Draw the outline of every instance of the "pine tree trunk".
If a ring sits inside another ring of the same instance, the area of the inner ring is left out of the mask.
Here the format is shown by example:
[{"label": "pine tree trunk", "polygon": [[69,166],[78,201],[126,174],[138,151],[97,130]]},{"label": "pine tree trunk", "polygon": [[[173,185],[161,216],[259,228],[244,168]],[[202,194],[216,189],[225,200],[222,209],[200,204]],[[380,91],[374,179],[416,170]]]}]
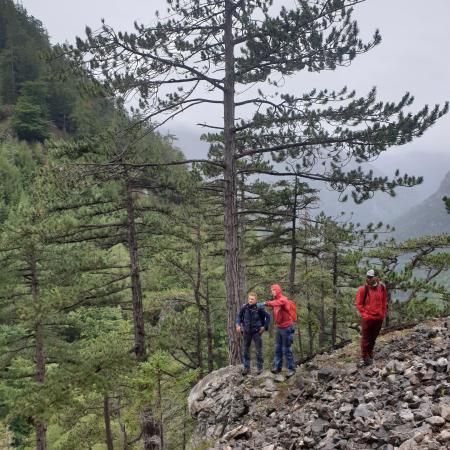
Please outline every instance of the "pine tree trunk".
[{"label": "pine tree trunk", "polygon": [[337,335],[337,312],[338,292],[338,288],[337,283],[338,279],[337,256],[337,249],[335,249],[333,253],[333,297],[332,320],[332,328],[331,332],[332,346],[334,349],[336,345]]},{"label": "pine tree trunk", "polygon": [[127,200],[127,221],[128,243],[128,247],[130,262],[131,283],[132,295],[133,318],[134,326],[134,351],[137,360],[141,362],[146,360],[145,339],[144,321],[143,314],[142,296],[140,278],[140,272],[138,258],[138,246],[136,234],[135,215],[131,183],[127,182],[126,190]]},{"label": "pine tree trunk", "polygon": [[187,402],[185,402],[185,408],[186,408],[183,415],[183,423],[182,442],[182,450],[186,450],[187,446],[187,440],[188,442],[187,433],[187,423],[186,416],[188,415],[187,408]]},{"label": "pine tree trunk", "polygon": [[118,420],[119,426],[119,430],[122,450],[127,450],[128,448],[128,438],[125,424],[121,422],[121,415],[120,410],[121,412],[120,401],[120,396],[117,401],[116,409],[116,413]]},{"label": "pine tree trunk", "polygon": [[239,296],[240,303],[244,303],[247,296],[247,275],[246,268],[245,245],[245,235],[246,231],[245,214],[244,215],[245,207],[245,180],[242,174],[240,181],[240,204],[239,206],[240,214],[238,214],[239,234],[238,233],[239,255],[239,270],[238,274],[239,278],[239,285],[240,289]]},{"label": "pine tree trunk", "polygon": [[202,379],[204,374],[203,354],[202,349],[202,341],[203,315],[199,309],[197,313],[196,334],[196,350],[197,366],[199,370],[198,376],[198,380]]},{"label": "pine tree trunk", "polygon": [[[314,340],[312,324],[312,307],[310,299],[310,295],[309,286],[305,284],[305,292],[307,307],[307,312],[308,334],[308,355],[310,358],[313,354],[314,348]],[[308,266],[308,260],[305,255],[305,275],[307,278],[309,269]]]},{"label": "pine tree trunk", "polygon": [[105,440],[107,448],[107,450],[114,450],[113,443],[113,439],[111,427],[110,415],[109,398],[107,394],[104,394],[103,403],[103,412],[105,428]]},{"label": "pine tree trunk", "polygon": [[10,99],[12,104],[17,99],[16,80],[16,75],[14,65],[15,56],[14,55],[14,43],[11,34],[11,40],[10,55],[11,59],[10,63],[11,75],[11,97]]},{"label": "pine tree trunk", "polygon": [[[295,296],[296,292],[295,283],[296,261],[297,255],[297,249],[295,245],[296,244],[292,244],[291,251],[290,267],[289,276],[289,284],[288,291],[291,298]],[[295,239],[295,231],[293,234],[293,239]]]},{"label": "pine tree trunk", "polygon": [[157,407],[159,414],[159,426],[160,446],[161,450],[164,448],[164,441],[163,420],[163,416],[162,393],[162,383],[161,385],[162,378],[162,374],[160,369],[158,365],[157,376]]},{"label": "pine tree trunk", "polygon": [[128,450],[128,438],[125,424],[121,423],[119,423],[119,428],[121,439],[122,446],[122,450]]},{"label": "pine tree trunk", "polygon": [[[43,327],[41,321],[40,313],[37,314],[37,322],[35,326],[35,350],[36,368],[35,379],[38,385],[43,385],[45,378],[45,363],[44,344]],[[40,301],[39,294],[39,289],[36,257],[33,249],[31,256],[30,266],[31,270],[31,291],[33,303],[37,309]],[[47,447],[46,442],[46,426],[44,422],[40,420],[36,420],[35,424],[36,442],[36,450],[46,450]]]},{"label": "pine tree trunk", "polygon": [[297,200],[298,192],[297,194],[298,186],[298,180],[295,176],[294,201],[292,211],[292,219],[291,242],[291,256],[290,260],[289,281],[289,294],[292,298],[296,295],[295,280],[296,270],[297,248],[296,232],[297,220]]},{"label": "pine tree trunk", "polygon": [[319,347],[322,348],[326,346],[327,342],[326,324],[325,317],[325,290],[323,281],[321,281],[320,290],[320,301],[318,313],[319,327]]},{"label": "pine tree trunk", "polygon": [[199,379],[203,378],[204,370],[202,344],[202,337],[203,319],[201,298],[200,293],[202,273],[201,262],[202,264],[201,253],[201,233],[200,226],[198,223],[195,228],[196,238],[195,244],[196,266],[196,275],[194,289],[194,296],[197,308],[198,317],[197,315],[196,336],[196,347],[197,365],[199,369]]},{"label": "pine tree trunk", "polygon": [[239,334],[235,332],[235,321],[239,307],[239,294],[241,290],[239,284],[239,263],[237,219],[237,197],[236,174],[235,141],[235,106],[234,101],[235,91],[234,66],[233,21],[234,3],[230,0],[225,0],[225,17],[224,30],[225,64],[224,99],[224,232],[225,254],[225,282],[227,302],[227,323],[228,343],[229,363],[233,365],[240,364],[242,344]]},{"label": "pine tree trunk", "polygon": [[[132,299],[134,330],[134,351],[137,362],[144,362],[147,358],[145,346],[145,333],[143,312],[142,295],[138,257],[138,246],[136,230],[134,205],[132,193],[132,186],[130,181],[127,181],[126,188],[127,219],[128,245],[130,264],[132,292]],[[161,450],[160,426],[154,418],[149,404],[145,404],[140,413],[140,421],[142,437],[144,445],[144,450]]]},{"label": "pine tree trunk", "polygon": [[[42,421],[38,420],[35,424],[36,440],[36,450],[46,450],[47,447],[46,442],[46,424]],[[36,351],[36,357],[37,361],[43,360],[43,349],[38,348],[42,346],[37,346]],[[40,362],[37,362],[37,366],[41,364]]]},{"label": "pine tree trunk", "polygon": [[308,327],[308,356],[312,357],[314,350],[314,338],[312,326],[312,306],[308,298],[307,303],[307,307]]},{"label": "pine tree trunk", "polygon": [[204,309],[206,330],[207,340],[207,348],[208,356],[207,354],[208,364],[208,373],[211,373],[214,369],[214,364],[213,341],[213,333],[211,319],[210,301],[209,292],[209,280],[207,280],[206,291],[205,307]]},{"label": "pine tree trunk", "polygon": [[142,436],[144,450],[161,450],[160,426],[154,418],[153,413],[149,405],[145,405],[140,412],[140,424]]},{"label": "pine tree trunk", "polygon": [[388,280],[385,283],[387,294],[387,308],[385,322],[385,327],[389,327],[391,323],[391,305],[392,295]]},{"label": "pine tree trunk", "polygon": [[300,359],[303,360],[304,358],[303,340],[302,340],[300,323],[300,319],[298,318],[297,322],[298,326],[297,328],[298,338],[298,342],[300,355]]}]

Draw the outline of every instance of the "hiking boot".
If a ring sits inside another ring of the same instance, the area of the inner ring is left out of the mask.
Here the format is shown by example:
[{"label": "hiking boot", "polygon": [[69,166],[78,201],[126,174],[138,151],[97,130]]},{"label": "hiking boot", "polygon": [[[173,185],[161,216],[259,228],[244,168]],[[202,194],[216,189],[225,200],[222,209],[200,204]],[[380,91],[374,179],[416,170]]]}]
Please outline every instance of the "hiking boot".
[{"label": "hiking boot", "polygon": [[281,371],[282,370],[277,368],[273,368],[270,370],[272,374],[279,374]]},{"label": "hiking boot", "polygon": [[286,378],[289,378],[296,374],[295,370],[288,370],[288,372],[286,374]]},{"label": "hiking boot", "polygon": [[373,359],[371,358],[362,358],[358,364],[358,367],[365,367],[369,366],[373,364]]},{"label": "hiking boot", "polygon": [[262,374],[263,373],[263,369],[257,369],[256,374],[258,376]]},{"label": "hiking boot", "polygon": [[242,371],[242,375],[245,376],[247,376],[249,374],[250,370],[249,368],[244,368]]}]

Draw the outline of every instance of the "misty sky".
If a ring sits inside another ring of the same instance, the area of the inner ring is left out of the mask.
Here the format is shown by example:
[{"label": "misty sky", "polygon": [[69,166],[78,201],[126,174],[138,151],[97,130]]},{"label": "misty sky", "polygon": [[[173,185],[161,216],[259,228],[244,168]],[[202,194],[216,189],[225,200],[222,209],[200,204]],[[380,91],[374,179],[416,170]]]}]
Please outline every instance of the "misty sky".
[{"label": "misty sky", "polygon": [[[331,88],[338,89],[346,85],[364,96],[373,85],[377,87],[380,100],[398,101],[405,91],[411,91],[416,97],[415,110],[424,104],[434,105],[450,99],[450,0],[368,0],[356,8],[356,14],[363,37],[369,38],[376,28],[380,29],[383,40],[381,44],[370,52],[356,58],[351,67],[339,68],[335,71],[318,74],[301,73],[290,80],[286,85],[288,92],[300,94],[313,88]],[[100,19],[105,18],[107,23],[121,30],[132,30],[134,20],[145,24],[152,23],[155,12],[158,8],[162,14],[165,10],[165,0],[79,0],[75,1],[53,0],[22,0],[22,4],[31,14],[42,21],[53,43],[66,41],[73,42],[76,35],[83,35],[86,24],[95,30],[100,24]],[[450,125],[449,114],[420,139],[409,145],[393,150],[378,159],[374,165],[389,174],[394,166],[406,170],[432,172],[427,181],[434,188],[450,168],[450,147],[448,136]],[[186,114],[169,125],[170,131],[180,137],[179,146],[190,156],[205,156],[204,146],[194,144],[200,131],[195,127],[195,123],[204,121],[204,110],[198,110]],[[295,0],[274,0],[275,7],[282,4],[288,7],[295,5]],[[221,119],[218,111],[217,120]]]}]

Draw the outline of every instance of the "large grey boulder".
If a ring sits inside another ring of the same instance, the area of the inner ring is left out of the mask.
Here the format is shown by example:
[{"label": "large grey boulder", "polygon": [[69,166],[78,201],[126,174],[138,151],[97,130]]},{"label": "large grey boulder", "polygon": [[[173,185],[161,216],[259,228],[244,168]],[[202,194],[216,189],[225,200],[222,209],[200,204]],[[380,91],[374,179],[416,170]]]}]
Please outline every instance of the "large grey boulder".
[{"label": "large grey boulder", "polygon": [[191,415],[195,417],[201,410],[211,410],[217,407],[216,402],[212,399],[220,398],[222,403],[232,400],[232,395],[233,387],[242,380],[242,376],[240,368],[236,366],[228,366],[212,372],[206,376],[194,386],[188,397],[188,408]]}]

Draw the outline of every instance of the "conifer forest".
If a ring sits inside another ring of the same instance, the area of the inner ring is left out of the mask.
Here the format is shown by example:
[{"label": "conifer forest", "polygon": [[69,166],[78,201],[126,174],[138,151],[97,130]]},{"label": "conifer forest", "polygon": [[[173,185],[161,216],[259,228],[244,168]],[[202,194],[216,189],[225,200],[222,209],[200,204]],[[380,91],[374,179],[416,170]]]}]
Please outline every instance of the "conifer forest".
[{"label": "conifer forest", "polygon": [[[344,72],[357,60],[382,45],[382,30],[360,30],[354,12],[365,8],[366,0],[168,0],[164,10],[123,30],[96,16],[71,42],[52,42],[44,24],[14,0],[0,0],[0,448],[28,450],[194,449],[190,440],[195,423],[186,406],[192,387],[209,373],[229,365],[241,365],[243,338],[236,330],[236,319],[249,291],[256,293],[259,303],[271,299],[270,286],[276,282],[296,305],[297,314],[292,349],[297,364],[359,338],[359,318],[355,303],[356,291],[372,268],[387,289],[386,328],[450,315],[450,179],[425,219],[431,223],[435,211],[444,223],[437,232],[419,226],[414,234],[399,234],[400,226],[384,220],[356,220],[350,213],[336,214],[328,209],[324,193],[335,192],[336,203],[353,207],[413,191],[424,182],[423,173],[408,174],[398,166],[379,175],[369,163],[416,140],[443,124],[449,107],[445,97],[437,105],[419,104],[412,93],[399,89],[395,98],[380,98],[376,88],[358,93],[350,85],[337,89],[285,89],[285,81],[304,73]],[[166,132],[165,126],[180,117],[189,122],[191,111],[200,111],[204,121],[191,121],[207,149],[201,156],[190,158],[181,150],[176,134]],[[262,336],[265,370],[269,370],[274,356],[274,321]]]}]

